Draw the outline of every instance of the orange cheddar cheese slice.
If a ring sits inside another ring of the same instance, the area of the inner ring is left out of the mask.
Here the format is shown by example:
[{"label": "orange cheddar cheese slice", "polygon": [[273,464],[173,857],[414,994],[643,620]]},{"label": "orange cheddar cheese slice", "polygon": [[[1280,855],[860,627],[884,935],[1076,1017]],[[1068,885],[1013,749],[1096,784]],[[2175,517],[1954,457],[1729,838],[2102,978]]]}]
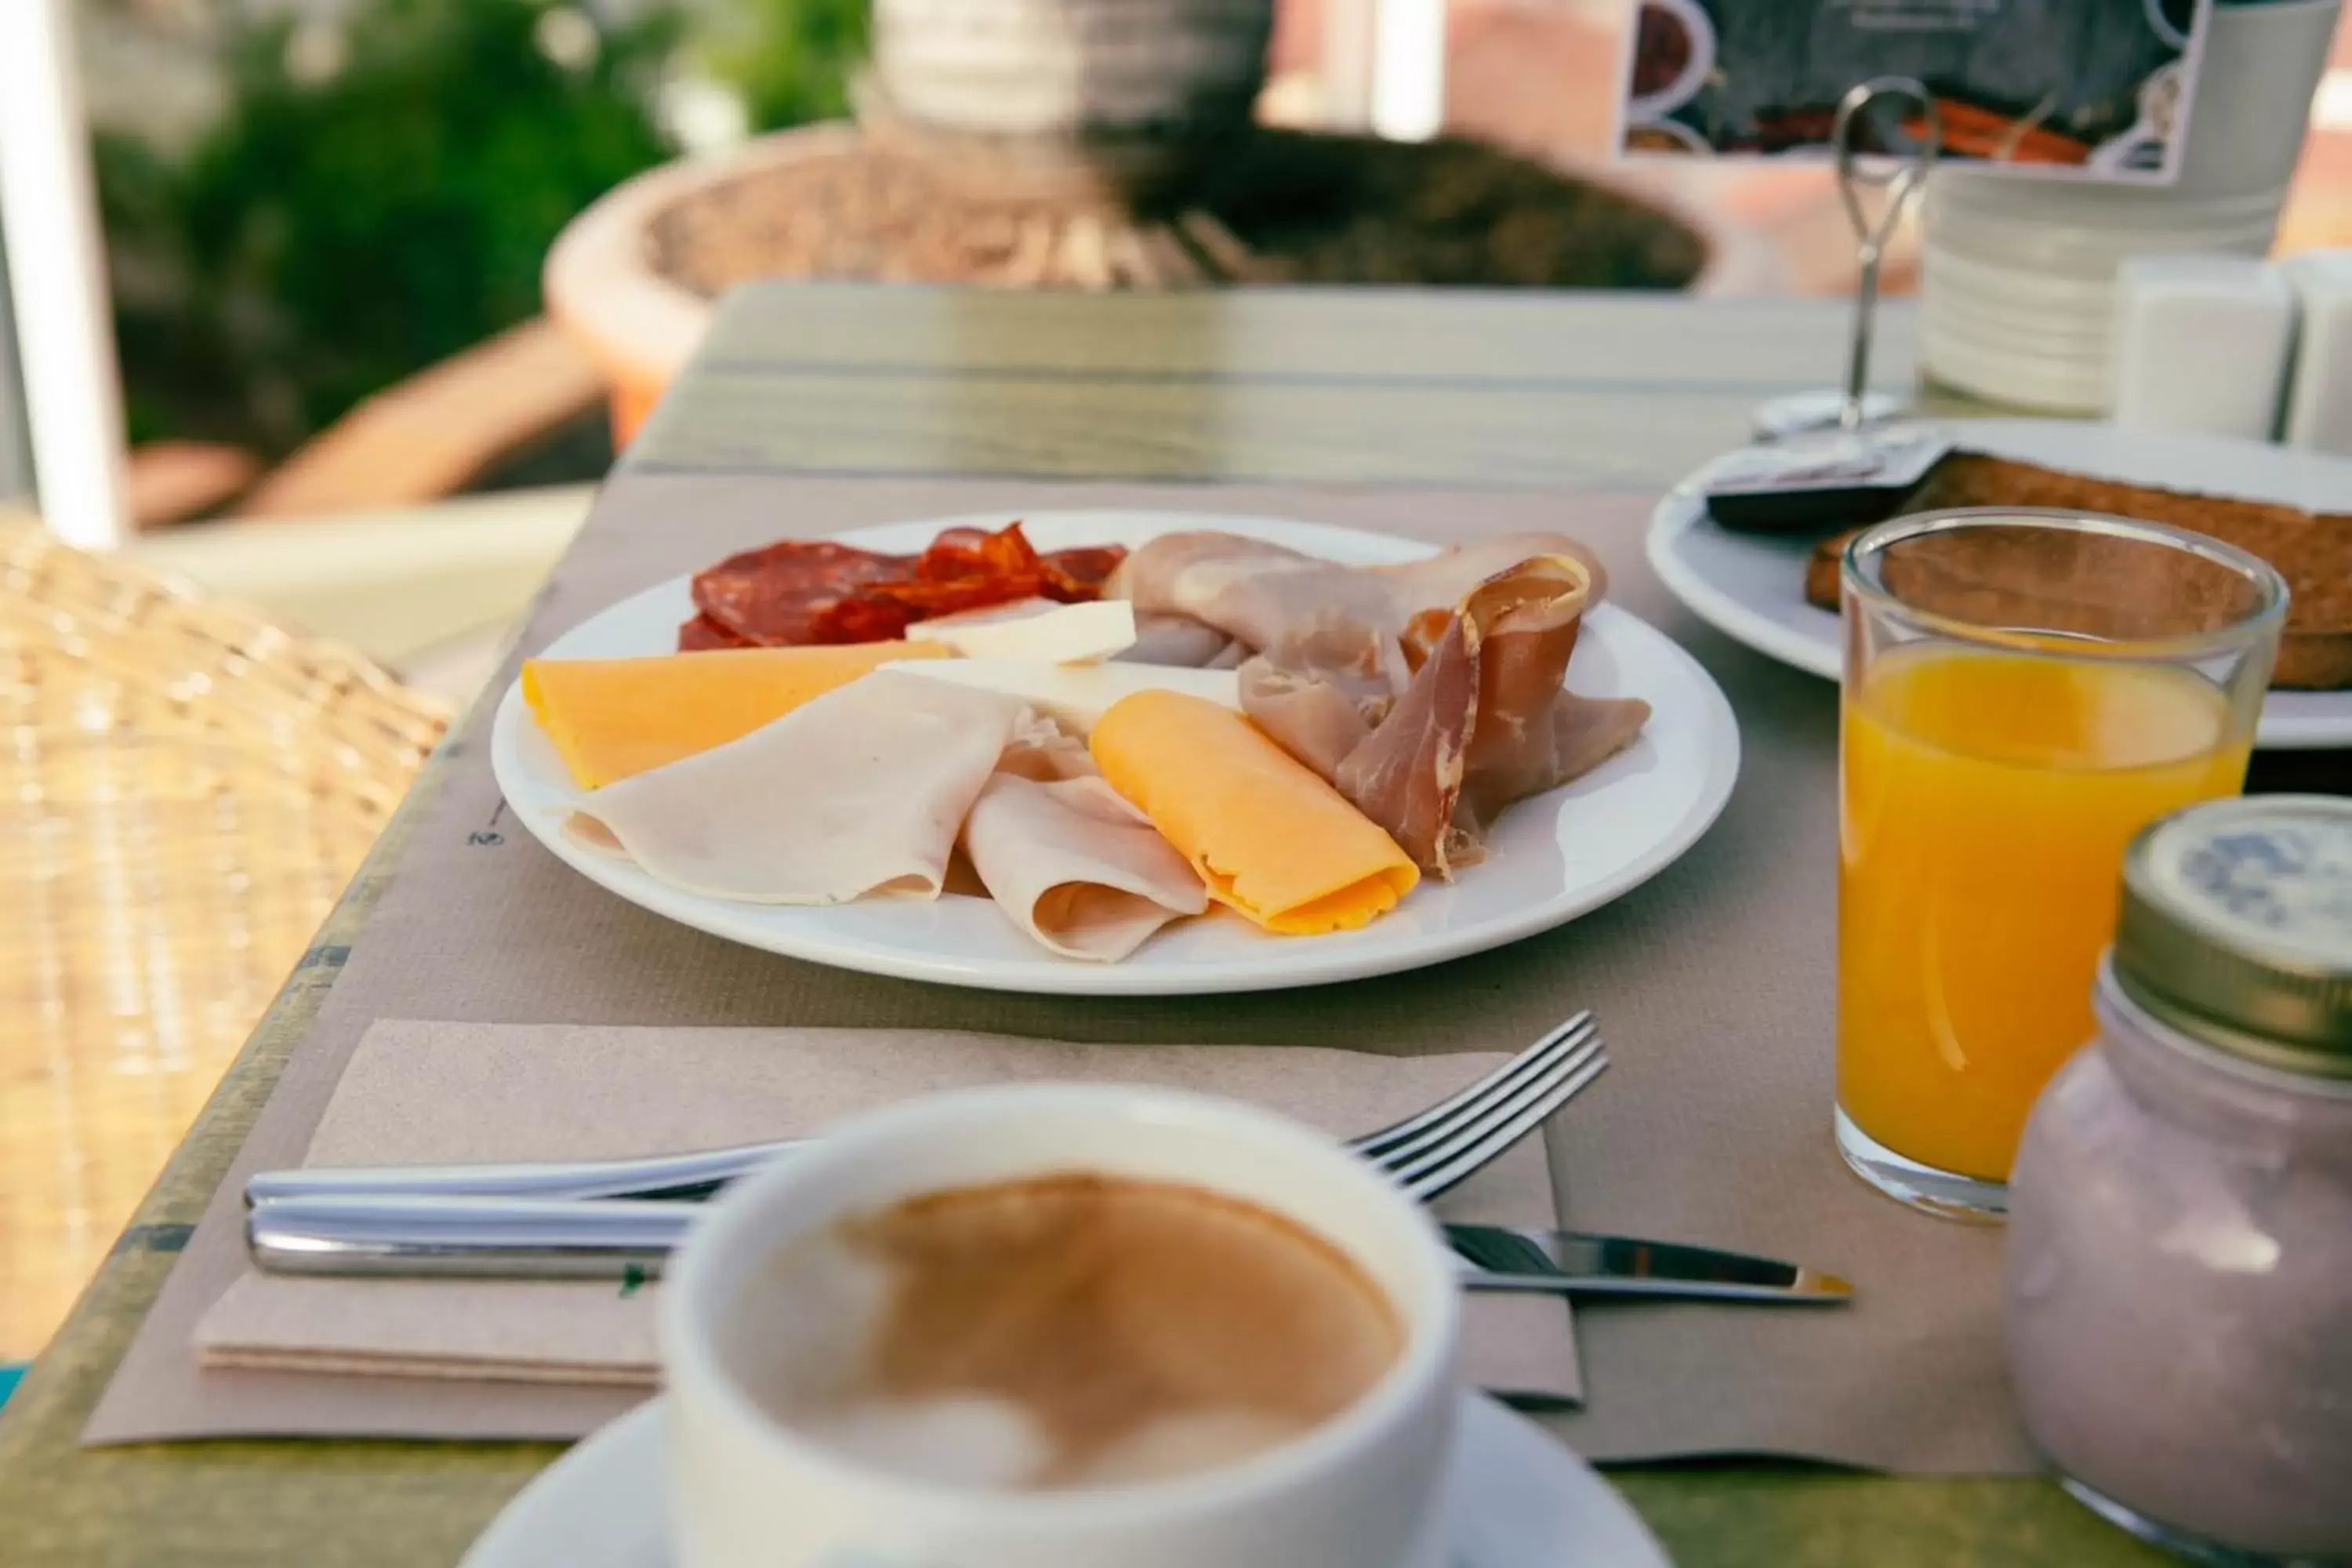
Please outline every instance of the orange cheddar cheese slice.
[{"label": "orange cheddar cheese slice", "polygon": [[593,790],[737,739],[889,662],[953,657],[944,644],[896,642],[715,650],[624,659],[536,659],[526,662],[521,672],[522,695],[577,784]]},{"label": "orange cheddar cheese slice", "polygon": [[1139,809],[1199,873],[1213,897],[1277,934],[1312,934],[1360,928],[1390,910],[1416,885],[1420,875],[1408,855],[1322,778],[1292,758],[1244,716],[1223,705],[1184,693],[1151,689],[1121,699],[1106,712],[1090,735],[1090,752],[1112,787]]}]

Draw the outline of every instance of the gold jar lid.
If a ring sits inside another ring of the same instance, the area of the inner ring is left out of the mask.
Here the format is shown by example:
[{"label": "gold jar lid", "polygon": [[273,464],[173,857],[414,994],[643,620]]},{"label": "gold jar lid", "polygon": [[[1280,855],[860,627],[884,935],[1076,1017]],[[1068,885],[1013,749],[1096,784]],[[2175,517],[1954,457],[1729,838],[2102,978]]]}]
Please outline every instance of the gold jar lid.
[{"label": "gold jar lid", "polygon": [[2352,799],[2310,795],[2270,795],[2209,802],[2168,816],[2139,834],[2126,854],[2121,918],[2113,953],[2116,976],[2132,998],[2167,1021],[2230,1053],[2300,1073],[2352,1078]]}]

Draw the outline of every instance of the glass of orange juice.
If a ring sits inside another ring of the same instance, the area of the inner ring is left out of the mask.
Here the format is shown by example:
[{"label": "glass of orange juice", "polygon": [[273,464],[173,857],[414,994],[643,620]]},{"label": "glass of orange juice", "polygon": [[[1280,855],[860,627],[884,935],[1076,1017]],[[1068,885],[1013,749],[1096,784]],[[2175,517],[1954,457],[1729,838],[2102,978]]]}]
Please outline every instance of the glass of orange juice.
[{"label": "glass of orange juice", "polygon": [[1992,1219],[2005,1212],[2007,1175],[2031,1105],[2057,1067],[2095,1032],[2090,1003],[2097,959],[2113,933],[2125,846],[2147,823],[2189,803],[2240,792],[2285,607],[2286,584],[2259,558],[2189,531],[2105,516],[1972,508],[1896,519],[1859,535],[1843,556],[1844,677],[1842,711],[1837,1145],[1853,1170],[1899,1201],[1948,1215]]}]

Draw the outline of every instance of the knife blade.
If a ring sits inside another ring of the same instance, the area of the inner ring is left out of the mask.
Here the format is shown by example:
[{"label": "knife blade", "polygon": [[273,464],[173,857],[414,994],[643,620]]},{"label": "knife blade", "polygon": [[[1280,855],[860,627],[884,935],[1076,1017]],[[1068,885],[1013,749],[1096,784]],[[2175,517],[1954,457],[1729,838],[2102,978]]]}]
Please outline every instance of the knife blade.
[{"label": "knife blade", "polygon": [[1843,1278],[1782,1261],[1694,1245],[1591,1234],[1450,1223],[1443,1227],[1449,1244],[1465,1262],[1482,1272],[1473,1288],[1487,1289],[1556,1289],[1567,1280],[1575,1295],[1830,1305],[1850,1301],[1854,1290]]}]

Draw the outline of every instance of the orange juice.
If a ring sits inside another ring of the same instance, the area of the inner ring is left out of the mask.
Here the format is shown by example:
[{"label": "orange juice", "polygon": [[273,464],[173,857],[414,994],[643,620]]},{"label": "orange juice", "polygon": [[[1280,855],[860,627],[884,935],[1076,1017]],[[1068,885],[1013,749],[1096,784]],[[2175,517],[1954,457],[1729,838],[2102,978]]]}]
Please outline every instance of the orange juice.
[{"label": "orange juice", "polygon": [[1843,710],[1838,1091],[1841,1109],[1869,1136],[1897,1153],[1944,1171],[2004,1182],[2032,1102],[2059,1065],[2095,1032],[2089,1000],[2098,955],[2114,933],[2123,849],[2140,827],[2178,807],[2241,789],[2248,756],[2245,739],[2231,736],[2224,695],[2189,669],[1923,645],[1882,654]]}]

